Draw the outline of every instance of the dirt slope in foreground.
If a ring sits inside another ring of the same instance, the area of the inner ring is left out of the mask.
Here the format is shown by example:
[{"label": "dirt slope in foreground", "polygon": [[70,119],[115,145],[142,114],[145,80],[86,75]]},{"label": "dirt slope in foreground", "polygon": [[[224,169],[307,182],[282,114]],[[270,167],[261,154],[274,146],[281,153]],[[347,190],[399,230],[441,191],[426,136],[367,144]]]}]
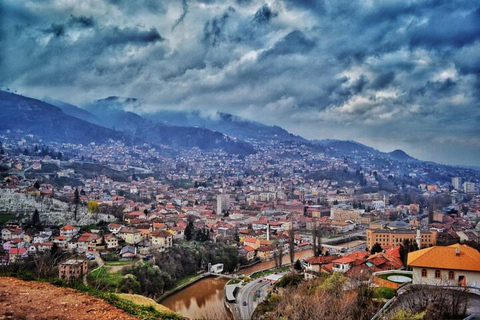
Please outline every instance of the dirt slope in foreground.
[{"label": "dirt slope in foreground", "polygon": [[37,320],[64,319],[118,319],[123,320],[138,319],[98,298],[80,293],[72,289],[59,287],[46,283],[31,281],[24,281],[14,278],[4,277],[0,277],[0,319],[33,319]]}]

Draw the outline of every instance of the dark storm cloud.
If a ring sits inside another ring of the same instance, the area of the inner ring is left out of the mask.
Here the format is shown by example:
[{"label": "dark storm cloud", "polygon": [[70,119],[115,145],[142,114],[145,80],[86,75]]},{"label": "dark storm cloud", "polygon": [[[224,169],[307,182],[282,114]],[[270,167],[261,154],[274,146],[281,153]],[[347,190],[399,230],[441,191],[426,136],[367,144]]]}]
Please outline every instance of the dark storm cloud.
[{"label": "dark storm cloud", "polygon": [[410,32],[410,43],[415,46],[421,45],[429,47],[449,46],[462,47],[473,42],[477,41],[480,34],[480,8],[477,9],[465,15],[460,13],[454,14],[443,11],[432,14],[427,23],[424,23],[417,26],[412,26]]},{"label": "dark storm cloud", "polygon": [[373,89],[382,89],[388,86],[395,78],[395,73],[392,71],[388,71],[384,73],[378,74],[372,82],[370,87]]},{"label": "dark storm cloud", "polygon": [[183,0],[182,3],[182,10],[183,10],[179,18],[177,19],[172,27],[172,31],[183,21],[188,12],[188,5],[187,0]]},{"label": "dark storm cloud", "polygon": [[95,22],[93,18],[91,17],[82,16],[76,17],[72,15],[71,16],[68,23],[68,24],[85,28],[90,28],[94,26],[95,24]]},{"label": "dark storm cloud", "polygon": [[148,30],[140,30],[137,28],[126,28],[122,29],[118,27],[114,27],[112,28],[108,28],[103,31],[103,35],[102,40],[106,42],[105,45],[112,45],[130,43],[135,43],[139,44],[146,43],[153,43],[159,41],[163,41],[164,39],[155,28],[152,27]]},{"label": "dark storm cloud", "polygon": [[163,1],[155,0],[134,0],[136,1],[128,0],[108,0],[108,2],[114,5],[121,10],[128,14],[132,14],[132,13],[136,14],[140,13],[151,12],[156,14],[159,13],[165,13],[166,9]]},{"label": "dark storm cloud", "polygon": [[5,19],[0,30],[0,85],[18,88],[25,94],[54,97],[79,104],[110,96],[140,97],[139,108],[148,111],[156,108],[218,110],[229,112],[272,124],[278,124],[309,138],[331,138],[356,139],[387,150],[401,147],[421,158],[446,162],[473,162],[480,157],[480,136],[478,132],[480,113],[480,20],[478,3],[474,1],[353,1],[347,0],[303,1],[209,0],[169,1],[86,0],[76,4],[59,0],[39,1],[4,0],[0,8]]},{"label": "dark storm cloud", "polygon": [[226,36],[224,32],[225,27],[231,14],[235,12],[234,8],[229,7],[228,10],[223,13],[220,17],[216,17],[211,20],[206,22],[203,29],[203,40],[208,43],[209,43],[213,46],[217,45],[222,41],[226,39]]},{"label": "dark storm cloud", "polygon": [[264,23],[268,23],[271,19],[279,15],[278,14],[278,13],[271,10],[272,9],[266,4],[260,8],[255,14],[253,20],[255,22],[260,24]]},{"label": "dark storm cloud", "polygon": [[307,53],[313,49],[315,45],[314,41],[306,37],[304,33],[298,30],[294,30],[279,41],[270,49],[263,54],[263,58],[271,56],[285,55],[298,53],[303,54]]}]

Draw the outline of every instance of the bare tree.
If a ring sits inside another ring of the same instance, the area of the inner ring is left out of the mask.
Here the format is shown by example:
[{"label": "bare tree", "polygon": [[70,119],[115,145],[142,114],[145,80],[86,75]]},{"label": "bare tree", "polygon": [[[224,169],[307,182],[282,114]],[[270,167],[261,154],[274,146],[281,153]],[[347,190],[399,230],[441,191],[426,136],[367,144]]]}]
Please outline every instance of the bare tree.
[{"label": "bare tree", "polygon": [[315,220],[314,226],[312,232],[313,256],[319,256],[321,255],[323,250],[322,241],[322,234],[321,227],[320,229],[317,225],[317,223]]},{"label": "bare tree", "polygon": [[283,260],[283,250],[282,245],[281,243],[277,241],[275,244],[275,248],[273,253],[273,257],[275,262],[275,267],[277,268],[281,268]]},{"label": "bare tree", "polygon": [[456,288],[440,286],[416,286],[411,288],[401,296],[401,299],[394,311],[403,310],[413,313],[416,313],[426,311],[426,319],[457,319],[465,317],[469,301],[469,297],[468,288],[458,286]]},{"label": "bare tree", "polygon": [[73,201],[75,206],[74,209],[74,219],[76,222],[77,218],[78,209],[80,202],[80,198],[78,188],[76,188],[74,194],[74,199]]},{"label": "bare tree", "polygon": [[292,268],[295,261],[295,241],[294,243],[295,238],[293,226],[293,222],[292,221],[292,225],[289,231],[289,245],[290,261]]},{"label": "bare tree", "polygon": [[278,251],[278,258],[279,264],[278,262],[278,267],[281,268],[283,263],[283,257],[284,253],[283,251],[284,249],[282,244],[280,243],[279,242]]}]

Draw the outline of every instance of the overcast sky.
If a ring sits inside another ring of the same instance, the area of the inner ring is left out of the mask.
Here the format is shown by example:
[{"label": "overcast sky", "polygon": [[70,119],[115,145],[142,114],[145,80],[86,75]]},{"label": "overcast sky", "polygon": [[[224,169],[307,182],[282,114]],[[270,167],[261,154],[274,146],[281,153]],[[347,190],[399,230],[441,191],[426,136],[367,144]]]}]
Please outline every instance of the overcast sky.
[{"label": "overcast sky", "polygon": [[141,100],[143,110],[168,109],[223,111],[265,123],[279,125],[296,134],[313,139],[333,138],[360,141],[384,151],[400,148],[417,158],[451,164],[480,165],[480,5],[478,1],[426,0],[422,1],[288,0],[269,1],[237,0],[158,1],[154,0],[1,0],[0,5],[0,86],[12,88],[25,95],[41,98],[46,96],[79,105],[110,96],[134,97]]}]

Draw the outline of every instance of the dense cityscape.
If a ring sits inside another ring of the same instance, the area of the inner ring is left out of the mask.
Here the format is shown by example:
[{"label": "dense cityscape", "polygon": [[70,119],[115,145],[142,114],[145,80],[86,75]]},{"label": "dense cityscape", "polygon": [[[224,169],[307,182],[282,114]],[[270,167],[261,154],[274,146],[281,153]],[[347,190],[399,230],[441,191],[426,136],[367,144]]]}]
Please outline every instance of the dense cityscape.
[{"label": "dense cityscape", "polygon": [[[65,281],[81,281],[100,290],[141,294],[161,302],[190,283],[197,286],[212,274],[223,273],[229,281],[225,286],[226,295],[220,294],[222,303],[213,310],[207,305],[189,310],[178,301],[167,305],[175,311],[179,310],[189,317],[232,317],[240,319],[263,316],[253,312],[258,303],[267,317],[278,317],[264,298],[278,295],[279,287],[268,285],[284,278],[267,276],[279,274],[296,283],[341,274],[341,281],[352,290],[367,283],[375,295],[389,295],[401,282],[379,277],[385,272],[404,274],[408,282],[423,282],[415,277],[415,269],[407,260],[409,253],[425,248],[462,244],[461,251],[478,249],[480,202],[478,187],[480,173],[473,170],[444,166],[416,160],[399,151],[385,156],[372,152],[365,146],[351,142],[336,141],[329,146],[320,148],[294,141],[250,140],[256,152],[249,155],[230,154],[221,150],[185,149],[173,156],[150,144],[130,145],[110,139],[104,142],[81,144],[46,141],[40,137],[17,130],[6,130],[0,137],[2,142],[0,203],[2,223],[2,263],[4,272],[15,272],[21,277],[57,277]],[[348,310],[365,314],[354,317],[370,317],[382,306],[377,300],[362,311]],[[479,271],[475,269],[476,274],[464,284],[475,287]],[[461,281],[454,275],[455,284]]]},{"label": "dense cityscape", "polygon": [[477,1],[390,0],[386,1],[298,0],[21,0],[2,0],[0,10],[0,319],[97,319],[360,320],[480,320],[480,66],[480,7]]}]

